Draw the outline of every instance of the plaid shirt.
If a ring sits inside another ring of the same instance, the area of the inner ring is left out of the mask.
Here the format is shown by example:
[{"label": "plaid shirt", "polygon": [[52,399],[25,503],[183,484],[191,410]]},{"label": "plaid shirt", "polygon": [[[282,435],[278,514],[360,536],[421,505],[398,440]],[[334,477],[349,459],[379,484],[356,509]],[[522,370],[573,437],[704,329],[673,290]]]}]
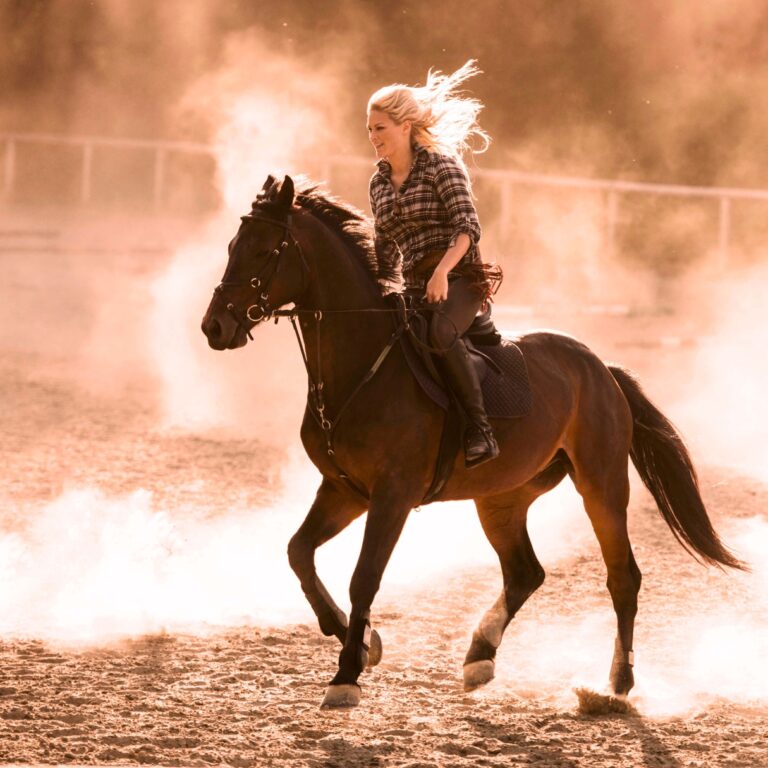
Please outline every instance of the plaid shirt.
[{"label": "plaid shirt", "polygon": [[383,159],[378,162],[378,169],[371,178],[369,189],[370,203],[374,218],[375,249],[379,267],[379,282],[388,288],[401,281],[401,273],[420,261],[427,253],[446,249],[454,245],[460,233],[465,232],[470,238],[470,247],[461,262],[481,262],[477,244],[482,232],[471,196],[465,171],[460,162],[450,156],[430,151],[416,145],[414,163],[408,176],[396,194],[391,182],[391,164]]}]

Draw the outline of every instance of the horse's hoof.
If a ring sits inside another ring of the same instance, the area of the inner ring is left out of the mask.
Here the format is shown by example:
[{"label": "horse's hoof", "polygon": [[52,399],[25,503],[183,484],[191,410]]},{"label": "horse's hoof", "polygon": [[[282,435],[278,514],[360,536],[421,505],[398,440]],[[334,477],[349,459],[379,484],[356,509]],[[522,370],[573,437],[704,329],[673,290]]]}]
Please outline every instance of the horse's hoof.
[{"label": "horse's hoof", "polygon": [[617,701],[625,703],[629,703],[629,698],[628,694],[624,694],[615,693],[611,694],[612,698],[616,699]]},{"label": "horse's hoof", "polygon": [[612,694],[617,697],[622,696],[626,696],[634,686],[634,680],[633,667],[626,663],[613,663],[610,674],[610,685],[612,690]]},{"label": "horse's hoof", "polygon": [[361,690],[359,686],[355,684],[343,684],[341,685],[329,685],[321,705],[321,709],[341,708],[350,708],[358,705],[361,698]]},{"label": "horse's hoof", "polygon": [[367,669],[374,667],[380,663],[383,655],[383,648],[381,639],[379,634],[376,630],[372,630],[369,645],[367,665]]},{"label": "horse's hoof", "polygon": [[494,677],[495,663],[491,660],[480,660],[465,664],[463,669],[464,687],[464,691],[472,691],[490,682]]}]

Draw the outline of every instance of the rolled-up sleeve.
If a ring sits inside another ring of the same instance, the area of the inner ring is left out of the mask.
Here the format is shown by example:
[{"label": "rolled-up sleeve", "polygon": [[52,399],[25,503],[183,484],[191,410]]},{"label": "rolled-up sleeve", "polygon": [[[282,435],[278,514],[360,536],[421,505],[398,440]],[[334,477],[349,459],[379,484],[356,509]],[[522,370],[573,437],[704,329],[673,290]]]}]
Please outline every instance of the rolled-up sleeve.
[{"label": "rolled-up sleeve", "polygon": [[450,222],[453,229],[448,248],[455,244],[459,234],[463,232],[469,236],[472,246],[476,246],[481,236],[481,230],[476,210],[471,195],[466,172],[459,161],[454,158],[443,155],[439,159],[434,180],[436,192],[448,212]]}]

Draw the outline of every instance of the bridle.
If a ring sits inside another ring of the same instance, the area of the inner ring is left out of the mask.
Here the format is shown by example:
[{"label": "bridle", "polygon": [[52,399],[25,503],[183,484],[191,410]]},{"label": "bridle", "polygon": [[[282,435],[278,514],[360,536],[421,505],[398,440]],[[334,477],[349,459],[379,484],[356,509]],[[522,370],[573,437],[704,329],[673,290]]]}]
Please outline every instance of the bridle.
[{"label": "bridle", "polygon": [[[279,273],[289,247],[293,247],[299,258],[302,282],[300,291],[302,295],[309,282],[310,271],[302,249],[291,230],[292,217],[289,213],[284,221],[261,215],[257,216],[251,215],[241,217],[244,223],[259,222],[273,224],[281,228],[283,233],[280,245],[271,251],[260,273],[245,281],[227,280],[227,273],[215,289],[215,293],[219,293],[226,287],[249,287],[259,293],[258,298],[246,308],[244,313],[247,320],[255,324],[269,319],[277,310],[269,304],[269,290],[275,277]],[[253,340],[250,331],[238,316],[233,303],[229,302],[225,307],[239,327]],[[271,266],[271,272],[267,273]]]}]

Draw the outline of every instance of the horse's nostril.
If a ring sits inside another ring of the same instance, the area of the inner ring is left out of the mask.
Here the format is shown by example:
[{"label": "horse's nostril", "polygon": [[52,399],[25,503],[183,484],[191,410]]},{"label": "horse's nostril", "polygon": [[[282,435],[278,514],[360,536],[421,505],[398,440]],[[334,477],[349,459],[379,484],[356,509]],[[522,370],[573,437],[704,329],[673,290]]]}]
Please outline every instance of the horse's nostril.
[{"label": "horse's nostril", "polygon": [[207,334],[210,339],[216,339],[220,337],[222,332],[222,328],[218,320],[213,319],[208,323],[207,330]]}]

